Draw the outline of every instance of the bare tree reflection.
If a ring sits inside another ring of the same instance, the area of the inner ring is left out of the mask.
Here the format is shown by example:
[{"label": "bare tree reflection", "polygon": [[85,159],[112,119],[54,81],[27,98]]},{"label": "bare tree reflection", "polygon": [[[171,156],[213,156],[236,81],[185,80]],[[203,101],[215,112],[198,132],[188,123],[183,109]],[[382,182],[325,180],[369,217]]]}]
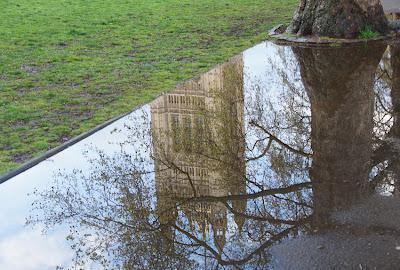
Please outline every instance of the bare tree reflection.
[{"label": "bare tree reflection", "polygon": [[[377,138],[376,143],[373,160],[373,164],[377,170],[372,182],[372,187],[375,188],[383,183],[392,187],[392,193],[398,193],[399,165],[398,155],[399,153],[399,137],[400,133],[399,126],[399,107],[400,101],[399,97],[400,81],[398,76],[400,75],[400,50],[398,44],[392,44],[387,50],[381,69],[381,77],[388,87],[390,92],[386,94],[387,98],[378,95],[377,99],[383,112],[380,113],[383,122],[387,123],[384,131],[379,133],[384,135]],[[385,87],[380,87],[382,88],[381,92],[384,92]]]}]

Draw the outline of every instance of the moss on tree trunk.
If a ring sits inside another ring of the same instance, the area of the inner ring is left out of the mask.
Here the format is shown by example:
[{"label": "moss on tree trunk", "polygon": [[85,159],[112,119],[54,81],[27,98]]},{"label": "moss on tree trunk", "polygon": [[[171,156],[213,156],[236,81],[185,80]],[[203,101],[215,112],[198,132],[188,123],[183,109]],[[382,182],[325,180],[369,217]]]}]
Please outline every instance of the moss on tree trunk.
[{"label": "moss on tree trunk", "polygon": [[326,36],[340,38],[356,38],[362,30],[368,27],[375,31],[383,34],[388,31],[388,22],[385,16],[380,0],[300,0],[299,6],[295,14],[292,22],[288,29],[289,32],[303,36],[310,35]]}]

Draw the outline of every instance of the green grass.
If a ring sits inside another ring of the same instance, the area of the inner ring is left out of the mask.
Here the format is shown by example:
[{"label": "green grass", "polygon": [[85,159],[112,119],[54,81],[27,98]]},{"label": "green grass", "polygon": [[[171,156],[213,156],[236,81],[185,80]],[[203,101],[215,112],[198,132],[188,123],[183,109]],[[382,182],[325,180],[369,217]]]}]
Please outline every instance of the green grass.
[{"label": "green grass", "polygon": [[136,106],[152,99],[160,92],[170,89],[179,82],[202,72],[253,44],[265,38],[269,28],[276,24],[289,21],[298,0],[129,0],[1,0],[0,8],[0,175],[33,157],[42,153],[118,114],[132,110]]},{"label": "green grass", "polygon": [[361,39],[371,39],[376,38],[380,36],[380,34],[372,29],[370,26],[367,26],[360,32],[359,37]]}]

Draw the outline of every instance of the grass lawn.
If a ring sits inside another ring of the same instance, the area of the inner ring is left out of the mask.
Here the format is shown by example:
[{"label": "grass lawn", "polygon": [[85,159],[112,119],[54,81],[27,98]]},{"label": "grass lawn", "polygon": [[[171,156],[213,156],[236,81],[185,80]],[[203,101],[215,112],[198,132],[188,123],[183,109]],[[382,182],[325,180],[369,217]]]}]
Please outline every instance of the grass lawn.
[{"label": "grass lawn", "polygon": [[109,119],[153,98],[159,93],[169,89],[179,82],[202,72],[264,38],[269,28],[276,24],[289,21],[298,0],[89,0],[1,0],[0,6],[0,175],[24,162]]}]

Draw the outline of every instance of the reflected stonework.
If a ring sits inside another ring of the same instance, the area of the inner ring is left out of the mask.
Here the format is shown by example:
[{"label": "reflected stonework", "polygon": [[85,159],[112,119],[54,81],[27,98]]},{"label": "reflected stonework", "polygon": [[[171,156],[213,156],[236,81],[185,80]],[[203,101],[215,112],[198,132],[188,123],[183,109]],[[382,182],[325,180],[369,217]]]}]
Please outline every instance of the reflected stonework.
[{"label": "reflected stonework", "polygon": [[[225,196],[229,194],[246,194],[246,187],[244,157],[243,57],[239,55],[228,62],[191,81],[182,84],[172,91],[160,97],[151,104],[151,119],[155,158],[155,180],[157,196],[157,211],[161,224],[171,224],[177,221],[177,205],[181,200],[201,196]],[[228,223],[227,217],[228,211],[225,205],[220,202],[190,202],[180,206],[189,221],[191,230],[198,229],[204,242],[212,238],[218,250],[222,251],[226,241],[226,234]],[[240,213],[246,211],[246,200],[233,203],[233,209]],[[235,216],[236,224],[240,231],[244,222],[244,218]],[[174,240],[174,231],[169,230],[167,238]]]}]

